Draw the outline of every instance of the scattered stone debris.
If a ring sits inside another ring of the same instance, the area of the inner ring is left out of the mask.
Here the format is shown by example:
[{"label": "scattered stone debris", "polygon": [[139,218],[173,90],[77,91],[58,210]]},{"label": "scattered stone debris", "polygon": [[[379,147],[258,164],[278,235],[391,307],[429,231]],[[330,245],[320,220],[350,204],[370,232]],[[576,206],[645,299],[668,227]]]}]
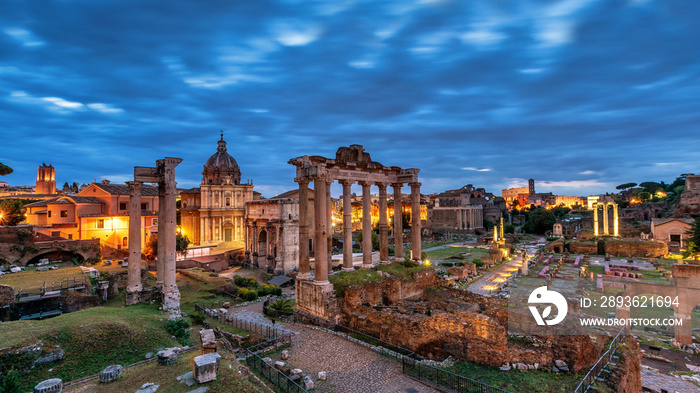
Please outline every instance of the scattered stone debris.
[{"label": "scattered stone debris", "polygon": [[188,386],[190,386],[194,385],[196,381],[195,381],[192,370],[191,371],[187,373],[178,377],[177,376],[177,380],[181,382],[179,383],[184,383]]},{"label": "scattered stone debris", "polygon": [[99,377],[100,383],[108,383],[117,380],[121,375],[122,369],[122,365],[112,365],[107,367],[99,373]]},{"label": "scattered stone debris", "polygon": [[215,352],[198,356],[193,359],[193,372],[194,378],[199,384],[211,381],[216,380],[220,363],[221,356]]},{"label": "scattered stone debris", "polygon": [[175,347],[173,348],[167,348],[158,352],[156,355],[158,359],[158,363],[161,365],[167,365],[174,364],[177,360],[178,356],[180,352],[180,347]]},{"label": "scattered stone debris", "polygon": [[35,393],[61,393],[63,385],[62,380],[57,378],[45,380],[36,385],[33,391]]},{"label": "scattered stone debris", "polygon": [[159,386],[154,383],[144,383],[139,390],[134,393],[154,393],[158,390]]}]

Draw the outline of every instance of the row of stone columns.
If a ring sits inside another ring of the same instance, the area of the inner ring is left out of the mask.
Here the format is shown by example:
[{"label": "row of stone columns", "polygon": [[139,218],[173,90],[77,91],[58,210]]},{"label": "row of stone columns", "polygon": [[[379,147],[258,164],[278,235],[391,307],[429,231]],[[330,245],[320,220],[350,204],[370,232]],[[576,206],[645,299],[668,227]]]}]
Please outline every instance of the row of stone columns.
[{"label": "row of stone columns", "polygon": [[600,207],[602,209],[603,221],[603,235],[606,236],[610,235],[609,229],[608,211],[611,205],[613,209],[613,236],[619,236],[619,228],[618,205],[612,202],[605,202],[593,204],[594,236],[599,236],[599,226],[598,211]]},{"label": "row of stone columns", "polygon": [[[299,279],[310,279],[309,253],[308,244],[309,240],[308,191],[309,182],[314,181],[314,200],[315,250],[315,272],[314,283],[320,285],[328,284],[328,274],[331,264],[331,245],[332,233],[330,185],[334,181],[324,174],[318,174],[310,178],[301,178],[295,179],[299,185]],[[342,202],[343,206],[343,270],[354,270],[352,254],[351,189],[353,181],[341,180],[343,188]],[[371,182],[360,180],[359,184],[362,188],[363,215],[362,220],[363,242],[363,268],[372,268],[371,198]],[[388,247],[387,183],[376,183],[379,189],[380,263],[389,263]],[[412,219],[412,242],[413,260],[421,261],[420,183],[411,183]],[[403,260],[403,231],[402,224],[401,183],[392,184],[394,191],[395,260]]]}]

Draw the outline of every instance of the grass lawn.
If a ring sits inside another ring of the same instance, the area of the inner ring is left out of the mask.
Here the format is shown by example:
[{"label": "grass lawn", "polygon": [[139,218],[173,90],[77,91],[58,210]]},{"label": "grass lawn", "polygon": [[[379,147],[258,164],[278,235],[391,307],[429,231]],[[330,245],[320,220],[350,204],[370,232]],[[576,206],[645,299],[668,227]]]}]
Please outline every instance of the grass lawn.
[{"label": "grass lawn", "polygon": [[400,263],[392,263],[385,265],[379,265],[374,269],[364,269],[339,273],[329,276],[329,281],[333,284],[337,296],[343,297],[345,288],[352,285],[361,285],[367,282],[373,282],[380,281],[384,278],[376,272],[381,271],[388,273],[392,276],[398,276],[412,281],[414,272],[416,272],[431,268],[425,265],[415,265],[408,267],[404,266]]},{"label": "grass lawn", "polygon": [[73,393],[98,391],[102,393],[136,392],[145,383],[154,383],[160,386],[158,392],[184,393],[195,389],[199,386],[205,386],[209,388],[208,393],[232,392],[249,393],[265,392],[264,390],[250,382],[248,378],[238,373],[239,363],[225,352],[219,352],[223,355],[220,365],[217,380],[201,385],[196,384],[190,387],[178,381],[177,377],[191,371],[193,358],[201,354],[198,350],[183,355],[174,365],[161,366],[156,361],[140,366],[123,370],[122,375],[118,380],[107,384],[101,384],[97,380],[63,389],[65,393]]},{"label": "grass lawn", "polygon": [[63,267],[56,270],[50,270],[43,272],[36,271],[35,269],[31,268],[22,272],[7,274],[0,278],[0,284],[13,287],[16,293],[20,289],[25,290],[30,290],[39,289],[45,283],[48,285],[55,281],[60,281],[63,279],[69,279],[76,278],[82,281],[86,276],[79,267]]},{"label": "grass lawn", "polygon": [[[97,373],[107,366],[114,364],[128,365],[144,359],[144,355],[159,348],[180,345],[165,331],[165,315],[158,310],[158,305],[140,304],[124,308],[117,300],[104,306],[88,309],[40,321],[16,321],[1,323],[0,328],[0,341],[3,347],[21,347],[38,343],[47,352],[53,351],[59,345],[66,355],[62,361],[48,365],[38,366],[22,378],[22,391],[28,391],[40,381],[50,378],[58,378],[69,381]],[[0,367],[8,367],[13,365],[0,363]]]},{"label": "grass lawn", "polygon": [[446,248],[427,252],[429,259],[445,259],[451,256],[456,256],[457,254],[466,252],[472,254],[464,261],[470,261],[475,258],[479,258],[483,256],[488,256],[488,250],[478,248],[464,247],[448,247]]},{"label": "grass lawn", "polygon": [[506,372],[502,371],[497,367],[493,367],[485,366],[469,362],[459,361],[453,366],[445,369],[454,373],[466,376],[469,378],[512,392],[532,392],[561,393],[573,391],[583,377],[583,374],[563,373],[551,373],[537,370],[533,370],[526,372],[522,372],[512,369]]},{"label": "grass lawn", "polygon": [[215,295],[209,292],[223,285],[228,285],[232,284],[230,280],[218,278],[220,280],[225,280],[225,283],[219,282],[203,282],[183,275],[178,273],[176,278],[181,297],[181,310],[187,314],[192,314],[195,312],[194,305],[196,303],[206,304],[219,301],[224,302],[228,301],[233,304],[238,300],[222,295]]}]

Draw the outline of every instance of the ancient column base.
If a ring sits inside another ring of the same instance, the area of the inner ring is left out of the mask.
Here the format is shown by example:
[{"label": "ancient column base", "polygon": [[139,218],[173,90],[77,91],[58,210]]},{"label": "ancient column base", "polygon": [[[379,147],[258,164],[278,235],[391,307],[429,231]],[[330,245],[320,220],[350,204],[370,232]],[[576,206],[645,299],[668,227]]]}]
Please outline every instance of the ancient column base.
[{"label": "ancient column base", "polygon": [[312,275],[309,273],[301,273],[296,276],[296,278],[299,280],[307,280],[311,279]]},{"label": "ancient column base", "polygon": [[389,261],[387,260],[381,261],[381,259],[379,263],[382,264],[389,264]]},{"label": "ancient column base", "polygon": [[354,267],[344,267],[343,266],[342,271],[353,271],[355,270]]},{"label": "ancient column base", "polygon": [[127,292],[130,293],[141,292],[143,289],[142,285],[140,284],[132,286],[127,286]]},{"label": "ancient column base", "polygon": [[297,309],[320,318],[327,320],[331,318],[332,314],[331,310],[333,307],[331,303],[335,302],[333,285],[329,283],[325,284],[321,283],[315,283],[308,281],[296,280]]},{"label": "ancient column base", "polygon": [[168,311],[175,310],[179,311],[180,307],[180,300],[181,296],[179,291],[175,288],[169,288],[169,291],[163,291],[162,296],[162,307],[164,311]]},{"label": "ancient column base", "polygon": [[360,268],[363,269],[371,269],[375,266],[374,265],[370,263],[371,264],[367,264],[363,263]]},{"label": "ancient column base", "polygon": [[155,284],[155,287],[162,290],[163,288],[163,281],[161,280],[157,280]]}]

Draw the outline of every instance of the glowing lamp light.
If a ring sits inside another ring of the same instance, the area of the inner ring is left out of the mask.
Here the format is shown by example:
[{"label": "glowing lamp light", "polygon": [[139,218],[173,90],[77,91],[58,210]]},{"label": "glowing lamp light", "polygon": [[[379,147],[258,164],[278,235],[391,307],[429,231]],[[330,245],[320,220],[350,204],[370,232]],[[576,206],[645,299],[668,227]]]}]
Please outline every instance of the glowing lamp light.
[{"label": "glowing lamp light", "polygon": [[429,260],[425,260],[424,263],[426,266],[430,266],[431,265],[431,261]]}]

